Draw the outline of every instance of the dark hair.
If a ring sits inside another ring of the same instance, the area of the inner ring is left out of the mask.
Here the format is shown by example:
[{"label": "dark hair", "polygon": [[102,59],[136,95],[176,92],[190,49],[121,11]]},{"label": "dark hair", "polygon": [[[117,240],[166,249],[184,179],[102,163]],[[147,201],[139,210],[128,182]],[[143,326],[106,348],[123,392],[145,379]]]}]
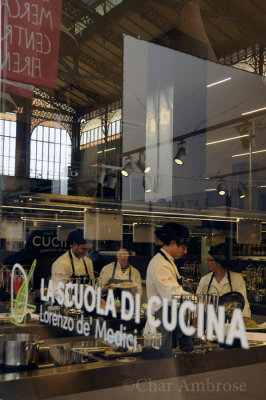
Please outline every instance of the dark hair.
[{"label": "dark hair", "polygon": [[75,243],[79,245],[85,244],[89,243],[89,240],[86,240],[84,237],[84,233],[82,229],[78,229],[73,231],[72,231],[69,235],[67,239],[67,245],[70,246],[74,244],[72,243]]},{"label": "dark hair", "polygon": [[188,229],[184,226],[173,222],[170,222],[157,229],[156,228],[155,234],[159,240],[160,239],[165,245],[169,245],[172,240],[176,241],[177,245],[182,245],[182,244],[187,246],[189,242],[189,233]]},{"label": "dark hair", "polygon": [[226,254],[226,247],[225,243],[221,243],[215,246],[212,246],[208,252],[214,259],[216,261],[221,264],[222,267],[226,269],[228,266],[228,264]]}]

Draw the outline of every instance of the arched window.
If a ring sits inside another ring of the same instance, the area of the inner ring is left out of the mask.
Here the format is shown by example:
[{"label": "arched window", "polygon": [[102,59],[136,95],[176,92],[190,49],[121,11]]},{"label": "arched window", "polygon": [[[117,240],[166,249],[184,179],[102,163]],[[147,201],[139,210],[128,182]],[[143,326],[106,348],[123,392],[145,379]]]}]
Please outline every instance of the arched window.
[{"label": "arched window", "polygon": [[66,180],[68,176],[68,167],[71,163],[71,140],[68,132],[64,129],[55,127],[39,125],[33,131],[31,137],[31,146],[30,169],[30,177],[34,178],[54,180]]},{"label": "arched window", "polygon": [[2,115],[0,112],[0,174],[3,175],[15,176],[15,166],[16,144],[16,114],[7,113]]}]

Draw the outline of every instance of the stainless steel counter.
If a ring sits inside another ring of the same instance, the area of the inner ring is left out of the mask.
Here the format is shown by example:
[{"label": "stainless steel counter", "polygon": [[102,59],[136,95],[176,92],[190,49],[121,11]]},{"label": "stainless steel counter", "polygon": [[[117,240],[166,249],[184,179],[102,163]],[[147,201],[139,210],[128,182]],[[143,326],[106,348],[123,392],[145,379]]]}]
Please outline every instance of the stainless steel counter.
[{"label": "stainless steel counter", "polygon": [[[143,360],[140,356],[134,357],[132,362],[126,363],[119,359],[113,360],[104,360],[94,355],[98,361],[93,363],[74,365],[60,366],[49,368],[24,371],[10,372],[2,372],[0,376],[0,396],[3,400],[46,399],[53,397],[85,392],[107,388],[122,386],[126,379],[130,379],[136,381],[148,375],[151,380],[165,379],[210,371],[221,370],[254,364],[262,363],[266,361],[266,345],[263,344],[252,347],[248,350],[237,348],[226,350],[216,350],[210,351],[204,354],[178,354],[173,358],[153,360]],[[74,343],[75,341],[88,340],[88,337],[82,337],[78,337],[55,339],[46,339],[45,346],[67,342]]]}]

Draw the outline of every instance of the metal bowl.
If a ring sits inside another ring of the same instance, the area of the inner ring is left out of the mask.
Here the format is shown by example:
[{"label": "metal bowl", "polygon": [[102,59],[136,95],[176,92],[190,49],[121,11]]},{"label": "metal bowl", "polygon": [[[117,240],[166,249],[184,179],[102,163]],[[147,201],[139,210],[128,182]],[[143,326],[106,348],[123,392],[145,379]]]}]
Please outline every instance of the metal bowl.
[{"label": "metal bowl", "polygon": [[44,342],[40,340],[40,336],[37,335],[21,333],[22,334],[10,334],[0,337],[0,360],[1,364],[7,367],[25,367],[33,365],[37,365],[39,356],[39,345]]}]

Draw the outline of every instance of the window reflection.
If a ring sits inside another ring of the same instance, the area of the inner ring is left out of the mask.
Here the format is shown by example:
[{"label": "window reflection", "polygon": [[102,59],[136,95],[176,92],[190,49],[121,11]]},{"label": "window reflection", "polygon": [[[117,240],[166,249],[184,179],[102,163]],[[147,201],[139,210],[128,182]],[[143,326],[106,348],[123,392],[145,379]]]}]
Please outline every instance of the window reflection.
[{"label": "window reflection", "polygon": [[67,179],[67,171],[71,158],[71,140],[69,134],[65,129],[49,127],[39,125],[33,130],[31,140],[31,154],[30,177],[33,178],[56,180],[63,180]]},{"label": "window reflection", "polygon": [[[101,125],[100,125],[96,127],[85,131],[81,134],[80,143],[81,149],[84,146],[95,142],[95,143],[105,138],[105,126]],[[122,123],[121,119],[108,123],[107,133],[108,137],[116,135],[121,133],[122,129]],[[89,123],[93,123],[92,119]]]},{"label": "window reflection", "polygon": [[12,113],[8,113],[2,114],[0,112],[0,173],[3,175],[15,176],[15,165],[16,143],[16,115]]}]

